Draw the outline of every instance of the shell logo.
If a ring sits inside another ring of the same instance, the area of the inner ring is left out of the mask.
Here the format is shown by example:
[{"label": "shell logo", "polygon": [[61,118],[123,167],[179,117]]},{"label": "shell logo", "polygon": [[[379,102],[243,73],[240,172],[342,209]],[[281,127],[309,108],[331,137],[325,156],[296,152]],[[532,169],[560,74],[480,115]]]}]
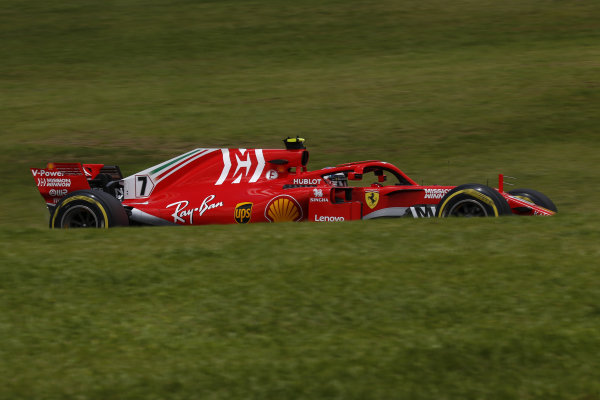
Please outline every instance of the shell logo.
[{"label": "shell logo", "polygon": [[265,209],[265,218],[271,222],[286,222],[299,221],[303,218],[302,210],[298,202],[293,197],[286,195],[282,195],[274,198],[268,203]]}]

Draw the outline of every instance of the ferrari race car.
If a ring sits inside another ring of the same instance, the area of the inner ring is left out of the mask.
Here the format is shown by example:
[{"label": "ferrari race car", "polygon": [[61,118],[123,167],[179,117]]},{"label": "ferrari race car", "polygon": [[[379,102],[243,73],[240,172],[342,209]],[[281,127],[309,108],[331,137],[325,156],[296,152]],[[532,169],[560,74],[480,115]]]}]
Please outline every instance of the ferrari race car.
[{"label": "ferrari race car", "polygon": [[218,149],[198,148],[124,178],[118,166],[100,164],[50,163],[44,169],[30,168],[36,184],[50,211],[49,228],[109,227],[133,225],[190,225],[268,222],[305,221],[327,222],[396,217],[497,217],[503,215],[553,215],[558,211],[553,202],[542,193],[529,189],[504,190],[503,175],[499,176],[498,190],[478,183],[457,186],[419,185],[393,164],[376,160],[353,162],[311,171],[307,167],[309,156],[302,138],[285,138],[285,149]]}]

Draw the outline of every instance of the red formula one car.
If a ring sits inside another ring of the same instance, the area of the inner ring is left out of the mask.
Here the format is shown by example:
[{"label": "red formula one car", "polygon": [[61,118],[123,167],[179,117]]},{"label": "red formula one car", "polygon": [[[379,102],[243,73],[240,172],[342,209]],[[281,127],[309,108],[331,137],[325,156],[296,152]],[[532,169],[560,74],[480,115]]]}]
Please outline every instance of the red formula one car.
[{"label": "red formula one car", "polygon": [[520,189],[504,192],[502,174],[497,189],[478,184],[455,186],[420,186],[394,165],[376,160],[354,162],[312,171],[307,170],[309,155],[301,138],[284,139],[286,149],[196,149],[124,178],[118,167],[101,164],[49,163],[45,169],[30,168],[51,215],[50,228],[107,227],[133,225],[185,225],[301,221],[329,222],[392,217],[438,217],[459,216],[470,217],[512,215],[553,215],[558,209],[546,195],[530,189]]}]

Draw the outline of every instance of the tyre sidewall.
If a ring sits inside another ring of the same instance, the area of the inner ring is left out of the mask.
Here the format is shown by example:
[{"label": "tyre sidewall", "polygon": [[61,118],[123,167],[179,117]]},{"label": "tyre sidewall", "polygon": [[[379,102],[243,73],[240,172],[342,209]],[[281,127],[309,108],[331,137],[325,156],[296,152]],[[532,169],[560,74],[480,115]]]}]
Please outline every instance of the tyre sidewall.
[{"label": "tyre sidewall", "polygon": [[50,219],[49,224],[50,228],[63,228],[62,223],[63,219],[68,212],[75,207],[85,206],[93,213],[98,222],[98,228],[106,228],[127,225],[128,221],[127,215],[124,209],[118,200],[106,193],[97,191],[83,190],[71,193],[59,201]]},{"label": "tyre sidewall", "polygon": [[436,217],[447,217],[451,209],[457,204],[465,200],[473,201],[479,204],[486,212],[488,217],[497,217],[501,215],[508,215],[512,213],[509,205],[505,198],[494,189],[484,185],[476,184],[467,184],[456,187],[446,194],[440,201],[436,209]]},{"label": "tyre sidewall", "polygon": [[94,191],[93,193],[100,202],[104,205],[108,215],[111,223],[110,227],[121,226],[129,226],[129,218],[125,209],[119,200],[118,200],[113,196],[105,192],[101,191]]},{"label": "tyre sidewall", "polygon": [[513,196],[518,197],[542,207],[552,211],[557,212],[557,208],[555,204],[551,201],[549,197],[542,193],[532,189],[527,189],[517,189],[509,191],[508,194]]}]

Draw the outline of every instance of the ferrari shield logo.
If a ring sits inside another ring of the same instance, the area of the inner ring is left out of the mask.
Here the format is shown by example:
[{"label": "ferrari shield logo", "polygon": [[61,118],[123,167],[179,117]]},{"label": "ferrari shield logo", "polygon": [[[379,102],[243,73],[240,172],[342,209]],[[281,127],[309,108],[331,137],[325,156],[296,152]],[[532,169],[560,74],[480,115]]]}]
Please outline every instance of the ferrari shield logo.
[{"label": "ferrari shield logo", "polygon": [[366,191],[365,194],[365,201],[368,207],[372,209],[373,209],[377,206],[379,199],[379,192],[375,191]]}]

